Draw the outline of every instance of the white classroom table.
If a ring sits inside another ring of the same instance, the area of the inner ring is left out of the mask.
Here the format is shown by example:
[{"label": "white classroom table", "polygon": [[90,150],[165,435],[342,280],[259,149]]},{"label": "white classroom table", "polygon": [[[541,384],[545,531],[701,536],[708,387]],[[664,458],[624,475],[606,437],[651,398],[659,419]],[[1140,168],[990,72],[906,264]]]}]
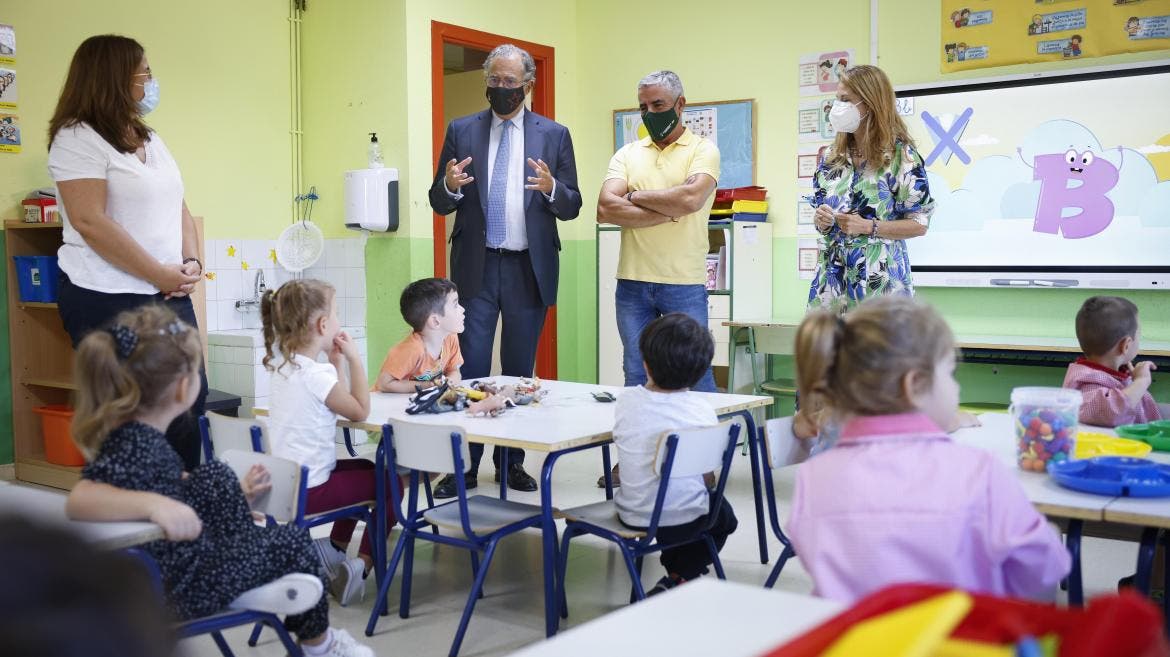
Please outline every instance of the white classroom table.
[{"label": "white classroom table", "polygon": [[32,521],[66,529],[75,533],[91,544],[102,549],[117,550],[164,538],[164,533],[161,527],[151,522],[91,522],[70,520],[65,513],[66,492],[38,488],[17,484],[0,484],[0,511],[15,513]]},{"label": "white classroom table", "polygon": [[715,657],[755,657],[781,645],[844,610],[842,603],[819,598],[704,577],[642,601],[622,608],[514,653],[511,657],[597,657],[603,655],[655,655]]},{"label": "white classroom table", "polygon": [[[546,635],[551,637],[557,631],[559,615],[555,598],[555,555],[557,540],[551,482],[553,466],[561,455],[588,448],[600,447],[604,449],[605,475],[609,474],[608,444],[613,440],[614,404],[597,402],[590,393],[607,391],[617,397],[625,390],[621,387],[548,380],[542,380],[542,388],[548,392],[540,403],[512,408],[497,417],[472,417],[462,412],[410,415],[405,412],[410,394],[371,393],[371,411],[367,420],[360,422],[338,421],[341,427],[377,432],[391,419],[418,423],[460,426],[468,442],[525,449],[546,454],[540,479],[546,620]],[[742,415],[747,430],[744,438],[751,447],[751,464],[757,523],[762,561],[766,562],[766,537],[760,479],[760,465],[757,441],[750,439],[756,427],[750,411],[771,404],[771,397],[714,393],[698,393],[720,417]],[[507,384],[517,381],[518,377],[488,377],[499,384]],[[506,477],[501,477],[501,497],[505,495]],[[254,414],[267,415],[267,409],[256,408]]]}]

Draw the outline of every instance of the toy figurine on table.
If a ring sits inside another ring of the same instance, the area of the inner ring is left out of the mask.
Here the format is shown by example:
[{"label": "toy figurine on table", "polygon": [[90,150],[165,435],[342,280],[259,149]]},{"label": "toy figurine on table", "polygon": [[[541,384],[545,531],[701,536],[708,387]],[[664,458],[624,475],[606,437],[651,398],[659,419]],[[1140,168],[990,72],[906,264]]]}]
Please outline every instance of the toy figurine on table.
[{"label": "toy figurine on table", "polygon": [[466,410],[469,416],[497,417],[509,407],[536,403],[548,393],[541,389],[541,381],[536,378],[524,378],[514,384],[500,385],[491,380],[476,381],[466,386],[449,384],[446,380],[437,381],[434,387],[424,389],[420,387],[411,399],[406,411],[409,414],[453,412]]}]

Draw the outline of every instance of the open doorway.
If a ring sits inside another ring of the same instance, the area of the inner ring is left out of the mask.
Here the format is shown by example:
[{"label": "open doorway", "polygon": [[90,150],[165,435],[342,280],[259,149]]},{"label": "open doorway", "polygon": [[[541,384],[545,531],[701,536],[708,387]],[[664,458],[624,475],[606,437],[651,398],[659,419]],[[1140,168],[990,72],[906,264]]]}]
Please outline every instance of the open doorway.
[{"label": "open doorway", "polygon": [[[440,22],[432,21],[432,158],[436,168],[448,122],[454,118],[487,109],[482,66],[488,53],[499,44],[512,43],[528,51],[536,63],[536,83],[529,104],[532,111],[555,120],[553,71],[555,50],[551,47]],[[555,379],[557,374],[556,345],[556,306],[549,308],[537,350],[535,374],[544,379]],[[454,222],[454,213],[448,217],[436,214],[433,218],[434,264],[435,276],[446,276],[449,269],[448,241]],[[499,371],[498,356],[500,331],[497,329],[492,372]]]}]

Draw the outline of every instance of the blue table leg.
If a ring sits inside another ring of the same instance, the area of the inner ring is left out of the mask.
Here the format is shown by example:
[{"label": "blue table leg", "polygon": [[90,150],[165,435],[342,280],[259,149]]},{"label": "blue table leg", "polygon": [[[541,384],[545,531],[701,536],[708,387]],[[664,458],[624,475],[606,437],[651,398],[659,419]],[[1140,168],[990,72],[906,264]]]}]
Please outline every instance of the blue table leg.
[{"label": "blue table leg", "polygon": [[556,554],[557,532],[553,515],[551,478],[553,467],[560,454],[552,451],[546,457],[542,466],[540,489],[541,499],[543,566],[546,637],[551,637],[557,633],[559,618],[556,590]]},{"label": "blue table leg", "polygon": [[[501,448],[500,475],[500,500],[507,500],[508,466],[508,454],[509,450],[506,448]],[[487,447],[485,444],[485,452],[487,451]]]},{"label": "blue table leg", "polygon": [[1143,596],[1149,596],[1151,587],[1152,567],[1159,530],[1155,528],[1145,528],[1142,533],[1139,546],[1135,579],[1135,587]]},{"label": "blue table leg", "polygon": [[613,500],[613,491],[611,465],[611,456],[609,446],[607,443],[602,448],[604,479],[606,500]]},{"label": "blue table leg", "polygon": [[1068,524],[1066,536],[1066,546],[1070,554],[1072,562],[1072,567],[1068,577],[1068,601],[1070,606],[1083,607],[1083,588],[1080,556],[1083,521],[1079,519],[1071,519]]},{"label": "blue table leg", "polygon": [[726,415],[723,417],[741,416],[745,423],[745,441],[749,447],[750,463],[758,540],[761,563],[767,564],[769,560],[763,498],[761,486],[761,461],[757,443],[752,437],[756,432],[755,423],[750,410],[740,410]]}]

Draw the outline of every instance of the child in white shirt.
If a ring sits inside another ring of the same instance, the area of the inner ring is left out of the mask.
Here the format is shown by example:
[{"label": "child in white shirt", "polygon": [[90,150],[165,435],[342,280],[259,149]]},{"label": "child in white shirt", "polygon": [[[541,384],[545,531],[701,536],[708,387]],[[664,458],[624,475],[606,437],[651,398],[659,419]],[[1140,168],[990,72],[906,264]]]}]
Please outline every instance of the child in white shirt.
[{"label": "child in white shirt", "polygon": [[[691,317],[681,313],[670,313],[651,322],[642,333],[639,344],[647,376],[647,384],[626,389],[616,402],[613,434],[622,467],[622,485],[613,495],[620,521],[630,528],[643,529],[648,526],[655,502],[660,480],[653,468],[659,439],[664,432],[716,425],[718,419],[713,409],[697,393],[690,390],[709,369],[715,347],[709,332]],[[718,517],[710,533],[720,550],[738,524],[729,502],[724,498],[718,509],[711,509],[708,490],[702,476],[691,478],[672,478],[666,493],[657,531],[657,541],[664,543],[674,543],[698,536],[712,513]],[[654,595],[706,573],[711,559],[703,540],[662,551],[660,559],[667,573],[647,594]]]},{"label": "child in white shirt", "polygon": [[[272,372],[270,412],[268,426],[274,455],[300,463],[309,469],[306,513],[313,514],[375,499],[376,475],[375,464],[365,459],[337,460],[335,438],[338,415],[352,421],[365,420],[370,411],[369,393],[360,354],[351,338],[340,329],[334,288],[325,282],[309,279],[291,281],[263,296],[261,307],[266,353],[263,365]],[[369,527],[364,531],[357,559],[344,559],[357,520],[345,518],[334,521],[331,537],[314,541],[330,581],[330,589],[343,607],[364,596],[364,580],[373,566]],[[318,363],[316,357],[326,351],[329,363]],[[387,527],[394,524],[393,514],[388,510]],[[348,381],[343,372],[342,363],[348,364]]]}]

